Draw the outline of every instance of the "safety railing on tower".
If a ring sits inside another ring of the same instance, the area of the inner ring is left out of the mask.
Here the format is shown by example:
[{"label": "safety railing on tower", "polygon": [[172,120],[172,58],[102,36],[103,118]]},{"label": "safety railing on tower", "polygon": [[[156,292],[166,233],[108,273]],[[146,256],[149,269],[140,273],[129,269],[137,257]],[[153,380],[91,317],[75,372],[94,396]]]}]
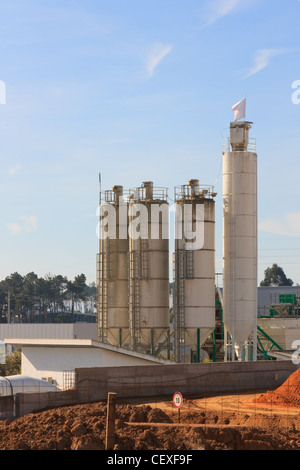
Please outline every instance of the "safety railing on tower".
[{"label": "safety railing on tower", "polygon": [[[249,138],[248,142],[247,151],[250,152],[256,153],[256,139],[254,138]],[[230,138],[228,137],[224,138],[223,139],[223,152],[231,152],[231,147]]]}]

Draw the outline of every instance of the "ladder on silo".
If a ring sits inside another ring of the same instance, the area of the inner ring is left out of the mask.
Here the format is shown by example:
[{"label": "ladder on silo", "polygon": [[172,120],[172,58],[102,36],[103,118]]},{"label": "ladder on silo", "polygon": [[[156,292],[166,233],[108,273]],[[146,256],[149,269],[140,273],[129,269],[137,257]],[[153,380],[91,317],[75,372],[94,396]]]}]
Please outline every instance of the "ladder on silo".
[{"label": "ladder on silo", "polygon": [[108,281],[111,277],[111,269],[110,265],[111,259],[111,246],[110,241],[108,238],[105,242],[105,249],[103,253],[99,253],[99,301],[99,334],[100,340],[104,342],[107,340],[108,318]]},{"label": "ladder on silo", "polygon": [[175,255],[175,361],[179,363],[181,360],[181,347],[185,342],[185,290],[186,268],[186,250],[176,250]]},{"label": "ladder on silo", "polygon": [[98,257],[98,336],[100,341],[105,341],[106,334],[105,325],[105,319],[106,315],[105,311],[107,310],[107,296],[106,281],[103,274],[104,272],[104,254],[99,252]]},{"label": "ladder on silo", "polygon": [[139,328],[140,300],[139,277],[140,257],[138,251],[130,251],[129,254],[129,318],[130,330],[131,346],[134,350],[139,339]]},{"label": "ladder on silo", "polygon": [[98,332],[97,336],[101,342],[102,338],[101,330],[100,325],[100,316],[101,312],[100,303],[100,294],[101,290],[100,283],[100,253],[98,253],[96,257],[96,283],[97,294],[96,296],[97,300],[97,304],[98,324],[98,328],[97,330]]},{"label": "ladder on silo", "polygon": [[185,270],[185,278],[188,279],[193,279],[194,277],[194,256],[193,250],[185,250],[185,256],[184,263],[185,265],[183,269]]},{"label": "ladder on silo", "polygon": [[138,238],[134,244],[134,250],[129,251],[129,318],[131,337],[131,344],[134,350],[141,340],[140,319],[140,279],[147,279],[148,275],[148,253],[149,245],[147,239]]},{"label": "ladder on silo", "polygon": [[147,279],[149,276],[149,258],[148,260],[149,252],[149,244],[148,239],[140,239],[140,279]]}]

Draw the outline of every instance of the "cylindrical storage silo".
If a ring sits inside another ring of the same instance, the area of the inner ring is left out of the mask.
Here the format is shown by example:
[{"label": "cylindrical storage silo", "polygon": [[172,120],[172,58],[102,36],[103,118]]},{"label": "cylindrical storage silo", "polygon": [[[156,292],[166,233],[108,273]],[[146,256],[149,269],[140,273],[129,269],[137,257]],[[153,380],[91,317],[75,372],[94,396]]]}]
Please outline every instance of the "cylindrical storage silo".
[{"label": "cylindrical storage silo", "polygon": [[[223,314],[225,337],[225,360],[229,359],[247,360],[251,359],[251,342],[256,343],[257,297],[257,155],[255,151],[249,151],[249,131],[251,123],[242,121],[230,123],[230,146],[223,154]],[[254,345],[252,358],[256,359],[256,349]]]},{"label": "cylindrical storage silo", "polygon": [[216,195],[211,186],[199,186],[199,180],[189,180],[188,185],[179,186],[175,188],[175,297],[174,305],[175,319],[175,356],[176,362],[190,362],[192,355],[196,356],[195,360],[200,361],[200,349],[215,327],[215,203],[214,199]]},{"label": "cylindrical storage silo", "polygon": [[169,329],[169,207],[167,199],[167,190],[163,188],[154,188],[152,182],[144,182],[141,187],[130,191],[129,214],[129,315],[131,344],[133,349],[155,354],[159,349],[168,347]]},{"label": "cylindrical storage silo", "polygon": [[111,191],[103,191],[104,201],[100,205],[99,235],[98,276],[98,322],[99,340],[108,343],[119,346],[124,346],[128,340],[129,330],[128,305],[128,251],[129,247],[128,232],[128,205],[125,199],[122,186],[114,186]]}]

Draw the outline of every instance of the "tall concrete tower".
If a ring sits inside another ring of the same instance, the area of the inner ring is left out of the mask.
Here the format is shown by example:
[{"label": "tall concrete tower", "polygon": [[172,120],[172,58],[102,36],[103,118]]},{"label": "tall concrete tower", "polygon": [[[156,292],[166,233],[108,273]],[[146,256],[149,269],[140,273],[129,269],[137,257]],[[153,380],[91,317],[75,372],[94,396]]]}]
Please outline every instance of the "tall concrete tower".
[{"label": "tall concrete tower", "polygon": [[245,121],[230,122],[230,138],[223,152],[223,309],[225,360],[239,361],[256,360],[257,349],[256,345],[257,301],[257,163],[256,144],[254,139],[249,139],[249,132],[252,123]]},{"label": "tall concrete tower", "polygon": [[128,247],[129,245],[127,233],[128,227],[128,205],[125,193],[122,186],[116,185],[112,189],[100,193],[100,200],[99,223],[102,228],[99,232],[99,253],[97,257],[97,278],[98,300],[98,340],[109,343],[115,346],[123,346],[127,344],[129,340],[128,286]]},{"label": "tall concrete tower", "polygon": [[149,354],[168,353],[167,348],[161,347],[164,343],[168,345],[169,339],[169,262],[169,209],[167,188],[159,188],[154,186],[152,181],[143,182],[141,186],[129,191],[129,259],[129,320],[131,347],[135,350]]},{"label": "tall concrete tower", "polygon": [[[188,185],[175,186],[175,199],[176,215],[180,214],[180,217],[176,217],[176,231],[178,236],[175,240],[175,276],[174,280],[175,288],[174,310],[175,316],[175,362],[190,362],[191,354],[196,354],[197,362],[200,362],[200,349],[215,328],[215,200],[216,194],[213,187],[200,185],[198,179],[190,179]],[[191,233],[186,228],[190,226],[193,233],[191,238]],[[195,241],[190,243],[193,236]]]}]

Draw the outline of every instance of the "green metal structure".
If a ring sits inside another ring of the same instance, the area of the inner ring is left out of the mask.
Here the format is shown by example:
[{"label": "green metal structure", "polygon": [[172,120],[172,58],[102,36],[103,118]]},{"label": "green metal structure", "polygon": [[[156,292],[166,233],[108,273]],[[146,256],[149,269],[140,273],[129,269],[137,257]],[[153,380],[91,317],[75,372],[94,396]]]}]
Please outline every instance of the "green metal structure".
[{"label": "green metal structure", "polygon": [[[223,311],[221,299],[219,297],[220,294],[216,294],[216,327],[213,333],[212,338],[212,361],[216,362],[218,354],[218,351],[220,351],[220,343],[224,342],[224,334],[223,315]],[[257,355],[258,359],[270,360],[274,359],[268,354],[273,350],[283,351],[283,348],[264,331],[261,327],[257,326]],[[280,302],[285,304],[286,303],[291,303],[297,306],[297,301],[296,296],[292,295],[286,296],[280,296]]]},{"label": "green metal structure", "polygon": [[[266,360],[270,359],[268,353],[274,349],[272,348],[275,348],[279,351],[283,351],[283,348],[280,347],[263,329],[258,326],[257,327],[257,343],[258,355],[262,356]],[[263,344],[265,341],[265,345]],[[268,347],[265,346],[267,345]]]}]

